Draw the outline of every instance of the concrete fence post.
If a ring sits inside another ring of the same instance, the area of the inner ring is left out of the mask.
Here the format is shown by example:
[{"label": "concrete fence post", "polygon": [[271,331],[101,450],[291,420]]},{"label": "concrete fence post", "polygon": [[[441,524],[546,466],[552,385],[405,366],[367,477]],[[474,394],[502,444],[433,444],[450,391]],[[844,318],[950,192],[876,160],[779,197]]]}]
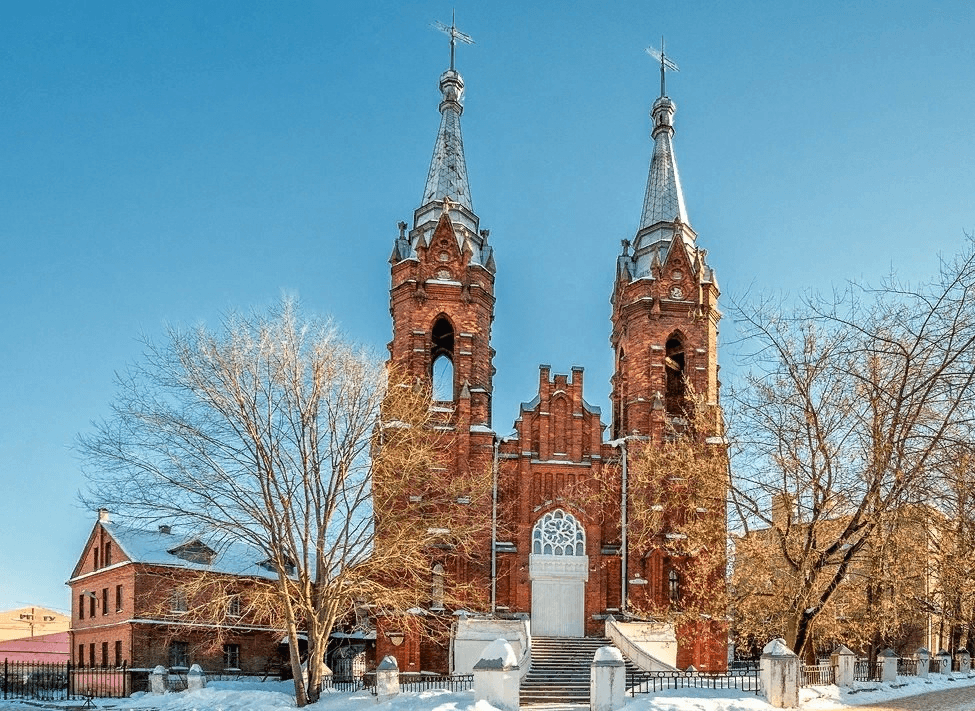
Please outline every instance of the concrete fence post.
[{"label": "concrete fence post", "polygon": [[881,675],[881,682],[896,682],[898,661],[898,656],[891,648],[887,648],[878,654],[878,659],[882,662]]},{"label": "concrete fence post", "polygon": [[473,666],[475,700],[485,701],[503,711],[519,711],[519,701],[520,671],[517,658],[510,644],[503,638],[498,638],[489,644],[481,654],[480,659]]},{"label": "concrete fence post", "polygon": [[929,667],[931,655],[929,650],[923,647],[920,647],[915,654],[917,661],[917,677],[927,677],[929,673]]},{"label": "concrete fence post", "polygon": [[150,674],[150,693],[155,694],[164,694],[167,690],[167,684],[168,670],[161,665],[157,665]]},{"label": "concrete fence post", "polygon": [[856,654],[845,646],[841,644],[835,649],[831,655],[831,663],[834,670],[835,684],[839,687],[852,687],[855,679]]},{"label": "concrete fence post", "polygon": [[191,691],[205,688],[207,683],[205,674],[199,664],[193,664],[190,668],[187,674],[187,689]]},{"label": "concrete fence post", "polygon": [[398,662],[394,656],[387,655],[376,668],[376,692],[377,702],[382,702],[390,699],[398,695],[400,691]]},{"label": "concrete fence post", "polygon": [[937,661],[939,662],[938,673],[943,674],[948,674],[951,670],[951,655],[943,649],[938,652],[936,656]]},{"label": "concrete fence post", "polygon": [[770,705],[779,708],[799,707],[799,658],[786,644],[782,638],[777,638],[768,643],[763,650],[760,662],[760,678],[763,691]]},{"label": "concrete fence post", "polygon": [[625,701],[626,675],[625,664],[621,651],[613,646],[604,646],[597,650],[591,665],[590,688],[590,711],[615,711],[623,707]]},{"label": "concrete fence post", "polygon": [[959,662],[959,672],[967,675],[971,670],[971,656],[966,648],[958,648],[957,655]]}]

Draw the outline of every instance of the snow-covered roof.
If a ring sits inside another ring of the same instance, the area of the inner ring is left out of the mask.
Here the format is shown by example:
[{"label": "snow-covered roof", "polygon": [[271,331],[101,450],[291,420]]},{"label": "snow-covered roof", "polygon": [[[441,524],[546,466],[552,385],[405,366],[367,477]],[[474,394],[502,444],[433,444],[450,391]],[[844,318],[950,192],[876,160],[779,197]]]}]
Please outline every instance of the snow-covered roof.
[{"label": "snow-covered roof", "polygon": [[[236,575],[256,576],[272,579],[277,578],[276,573],[260,564],[267,560],[267,555],[255,548],[236,540],[207,541],[192,532],[178,533],[171,527],[162,527],[156,530],[138,529],[104,521],[99,524],[113,538],[130,561],[144,564],[168,566]],[[195,555],[200,550],[212,550],[212,557]],[[192,555],[187,555],[187,551],[193,551]],[[204,558],[208,558],[211,562],[205,562]]]}]

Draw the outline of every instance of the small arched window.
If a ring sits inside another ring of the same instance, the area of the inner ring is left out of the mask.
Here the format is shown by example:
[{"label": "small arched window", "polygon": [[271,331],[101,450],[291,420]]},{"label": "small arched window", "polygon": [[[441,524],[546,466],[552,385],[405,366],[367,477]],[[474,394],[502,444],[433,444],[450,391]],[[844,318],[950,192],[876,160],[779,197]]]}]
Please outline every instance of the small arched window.
[{"label": "small arched window", "polygon": [[439,562],[433,566],[432,573],[431,610],[444,610],[444,586],[445,572],[443,567]]},{"label": "small arched window", "polygon": [[680,601],[680,574],[674,569],[670,569],[668,577],[668,588],[670,603],[675,604]]}]

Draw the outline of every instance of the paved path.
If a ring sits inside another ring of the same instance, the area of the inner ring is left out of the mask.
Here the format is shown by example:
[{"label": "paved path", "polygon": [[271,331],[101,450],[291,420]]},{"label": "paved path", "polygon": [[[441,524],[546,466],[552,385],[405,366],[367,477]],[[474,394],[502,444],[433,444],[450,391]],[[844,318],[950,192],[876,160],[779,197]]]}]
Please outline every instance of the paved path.
[{"label": "paved path", "polygon": [[975,711],[975,686],[966,686],[958,688],[932,692],[874,704],[858,706],[848,708],[853,709],[879,711]]}]

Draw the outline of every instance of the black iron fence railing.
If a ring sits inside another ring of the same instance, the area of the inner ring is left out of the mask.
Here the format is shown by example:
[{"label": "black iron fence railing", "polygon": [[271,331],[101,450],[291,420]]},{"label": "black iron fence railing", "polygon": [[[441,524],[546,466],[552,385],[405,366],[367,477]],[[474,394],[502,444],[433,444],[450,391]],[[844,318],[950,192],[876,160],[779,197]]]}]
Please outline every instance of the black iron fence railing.
[{"label": "black iron fence railing", "polygon": [[897,665],[897,674],[904,676],[918,676],[918,660],[910,658],[898,658]]},{"label": "black iron fence railing", "polygon": [[627,672],[626,681],[627,694],[631,696],[653,693],[664,689],[693,688],[737,689],[759,693],[759,683],[758,666],[750,666],[735,668],[725,672],[667,671],[654,671],[631,670]]},{"label": "black iron fence railing", "polygon": [[450,691],[466,691],[473,688],[473,674],[460,674],[436,676],[432,675],[421,675],[401,674],[399,680],[401,692],[417,692],[432,689],[444,689]]},{"label": "black iron fence railing", "polygon": [[4,659],[1,683],[3,699],[33,699],[45,701],[53,701],[100,697],[107,698],[120,698],[129,696],[133,692],[132,673],[124,664],[119,667],[90,667],[76,666],[69,662],[60,663],[12,660]]}]

